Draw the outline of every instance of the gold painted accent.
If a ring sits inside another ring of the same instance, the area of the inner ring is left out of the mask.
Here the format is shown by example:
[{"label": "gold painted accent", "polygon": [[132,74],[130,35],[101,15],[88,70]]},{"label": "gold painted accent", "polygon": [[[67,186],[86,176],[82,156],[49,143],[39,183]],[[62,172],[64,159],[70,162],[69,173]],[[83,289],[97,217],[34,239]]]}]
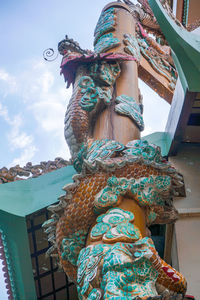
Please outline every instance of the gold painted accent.
[{"label": "gold painted accent", "polygon": [[145,237],[146,235],[146,226],[145,213],[145,209],[140,207],[136,201],[132,199],[124,197],[124,198],[118,207],[127,211],[129,211],[133,213],[135,217],[134,224],[137,226],[140,231],[142,235],[142,237]]}]

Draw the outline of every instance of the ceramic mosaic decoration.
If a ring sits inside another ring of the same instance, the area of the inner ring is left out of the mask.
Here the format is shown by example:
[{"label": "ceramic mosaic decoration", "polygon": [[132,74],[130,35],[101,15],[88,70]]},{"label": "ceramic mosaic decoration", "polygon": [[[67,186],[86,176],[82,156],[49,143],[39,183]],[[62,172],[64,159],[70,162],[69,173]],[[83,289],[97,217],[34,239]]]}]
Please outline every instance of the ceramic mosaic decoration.
[{"label": "ceramic mosaic decoration", "polygon": [[183,299],[186,289],[186,281],[184,277],[159,257],[149,233],[148,227],[152,224],[163,224],[175,222],[177,218],[177,212],[173,206],[172,200],[177,188],[182,185],[182,178],[176,171],[161,155],[160,148],[140,139],[140,133],[144,128],[142,103],[137,84],[137,70],[142,56],[149,61],[156,72],[168,79],[172,90],[177,76],[173,63],[168,63],[170,56],[168,49],[149,37],[143,26],[149,26],[159,31],[159,27],[147,6],[143,19],[144,7],[135,9],[124,4],[117,2],[105,7],[99,19],[94,34],[94,52],[81,49],[77,43],[67,37],[59,43],[58,49],[63,56],[61,71],[69,85],[73,83],[73,92],[65,117],[65,137],[70,149],[75,168],[78,174],[73,177],[74,182],[64,187],[65,194],[59,198],[59,203],[49,207],[53,217],[43,225],[53,246],[47,252],[58,256],[61,266],[69,277],[76,283],[80,299]]}]

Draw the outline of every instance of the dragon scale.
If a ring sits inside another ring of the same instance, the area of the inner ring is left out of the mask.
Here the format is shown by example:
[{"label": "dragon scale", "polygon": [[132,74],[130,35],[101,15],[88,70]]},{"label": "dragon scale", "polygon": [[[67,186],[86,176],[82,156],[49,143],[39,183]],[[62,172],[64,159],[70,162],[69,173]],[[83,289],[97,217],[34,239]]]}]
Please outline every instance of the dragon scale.
[{"label": "dragon scale", "polygon": [[57,45],[62,58],[61,71],[68,85],[73,84],[73,91],[65,117],[65,138],[70,148],[73,164],[78,174],[73,177],[74,182],[63,187],[65,194],[59,198],[59,203],[48,207],[53,216],[43,224],[52,246],[47,253],[57,256],[65,273],[76,283],[79,299],[163,299],[167,294],[169,299],[183,299],[186,289],[186,281],[183,275],[174,269],[161,258],[156,250],[148,227],[152,224],[174,223],[179,215],[173,205],[173,197],[182,184],[182,176],[162,157],[160,148],[140,139],[140,133],[144,128],[142,99],[138,87],[138,69],[142,57],[147,60],[155,72],[167,80],[168,87],[173,91],[177,76],[168,46],[161,45],[149,36],[145,28],[150,28],[160,34],[159,27],[151,10],[145,1],[140,0],[140,8],[129,1],[111,3],[103,9],[94,32],[94,51],[82,50],[78,43],[67,37]]}]

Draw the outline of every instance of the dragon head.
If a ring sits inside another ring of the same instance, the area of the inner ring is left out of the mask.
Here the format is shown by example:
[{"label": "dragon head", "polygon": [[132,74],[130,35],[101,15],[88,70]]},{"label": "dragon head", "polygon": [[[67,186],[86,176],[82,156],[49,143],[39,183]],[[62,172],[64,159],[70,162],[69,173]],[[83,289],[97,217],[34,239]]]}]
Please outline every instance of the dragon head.
[{"label": "dragon head", "polygon": [[69,38],[66,34],[65,39],[64,39],[58,43],[58,50],[60,54],[64,56],[72,54],[76,55],[86,55],[90,53],[90,51],[89,50],[85,50],[80,47],[79,43]]}]

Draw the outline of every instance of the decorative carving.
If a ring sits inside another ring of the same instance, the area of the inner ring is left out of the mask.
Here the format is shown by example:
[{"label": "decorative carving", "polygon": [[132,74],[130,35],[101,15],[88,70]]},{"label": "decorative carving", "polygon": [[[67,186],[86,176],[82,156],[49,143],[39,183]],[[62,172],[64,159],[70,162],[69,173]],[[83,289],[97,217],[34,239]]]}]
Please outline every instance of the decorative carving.
[{"label": "decorative carving", "polygon": [[94,46],[94,49],[96,53],[100,53],[105,52],[111,49],[116,47],[116,46],[120,45],[120,41],[119,39],[115,37],[113,33],[107,33],[100,37]]},{"label": "decorative carving", "polygon": [[60,248],[61,256],[63,261],[64,260],[69,261],[72,265],[76,266],[77,261],[79,254],[81,250],[85,245],[87,233],[87,231],[81,230],[80,230],[70,235],[65,238],[63,238]]},{"label": "decorative carving", "polygon": [[98,273],[99,265],[102,259],[105,255],[105,251],[109,249],[109,246],[107,246],[99,244],[96,247],[90,246],[81,250],[77,264],[78,268],[77,279],[78,286],[77,287],[80,300],[84,296],[88,295],[87,299],[102,299],[103,294],[101,290],[101,289],[92,287],[91,282],[95,282]]},{"label": "decorative carving", "polygon": [[139,230],[136,226],[131,223],[134,222],[134,214],[128,211],[125,211],[121,209],[117,208],[114,209],[111,209],[106,212],[106,214],[101,215],[96,219],[97,224],[96,225],[92,227],[92,229],[90,233],[90,237],[92,241],[96,241],[101,239],[103,242],[108,243],[119,242],[117,241],[124,242],[133,242],[138,240],[142,237]]},{"label": "decorative carving", "polygon": [[158,24],[149,5],[147,0],[138,0],[138,2],[142,5],[137,4],[135,5],[132,1],[128,0],[123,0],[128,6],[129,7],[134,18],[135,19],[142,23],[143,27],[144,25],[149,30],[153,30],[153,31],[158,33],[161,34],[159,25]]},{"label": "decorative carving", "polygon": [[0,257],[2,265],[1,269],[2,279],[5,281],[0,283],[6,288],[8,299],[19,299],[19,294],[15,284],[16,280],[13,268],[13,264],[12,259],[9,252],[8,241],[6,236],[1,228],[0,229]]},{"label": "decorative carving", "polygon": [[120,152],[125,149],[124,145],[115,141],[107,139],[102,139],[104,140],[97,140],[93,142],[89,141],[88,145],[83,145],[75,160],[74,161],[74,166],[78,173],[79,172],[84,172],[85,169],[89,169],[91,171],[96,171],[97,165],[97,163],[100,163],[106,159],[110,158],[116,155],[116,152]]},{"label": "decorative carving", "polygon": [[[157,290],[156,285],[169,290],[171,294],[178,293],[182,298],[186,289],[186,283],[184,277],[161,259],[155,249],[153,242],[148,236],[147,227],[152,224],[173,223],[177,218],[177,212],[172,203],[172,198],[177,188],[182,185],[182,178],[170,164],[162,158],[160,148],[145,141],[138,140],[130,141],[125,145],[119,142],[124,139],[113,140],[116,135],[115,122],[122,119],[121,114],[129,118],[134,122],[128,122],[137,133],[135,139],[139,134],[139,130],[143,130],[144,125],[142,115],[141,95],[138,100],[138,90],[132,94],[132,88],[126,93],[122,94],[126,85],[123,80],[129,80],[124,75],[130,67],[133,72],[137,67],[136,62],[140,62],[140,52],[152,62],[152,67],[168,77],[170,85],[172,81],[167,75],[174,70],[167,61],[170,57],[169,48],[165,48],[148,36],[139,23],[137,27],[137,37],[125,32],[121,33],[118,27],[120,19],[119,15],[132,18],[127,7],[123,4],[121,9],[119,3],[114,7],[105,9],[101,15],[95,30],[94,52],[83,51],[73,40],[66,39],[59,44],[60,53],[64,54],[61,68],[66,80],[74,85],[73,93],[65,116],[65,136],[70,148],[75,168],[79,174],[73,177],[74,182],[63,187],[65,194],[60,197],[58,204],[49,206],[49,210],[53,213],[52,218],[44,223],[45,230],[53,246],[48,250],[49,254],[57,255],[64,270],[71,278],[76,283],[80,299],[155,299],[161,293]],[[141,13],[146,1],[139,0],[143,8],[134,9],[133,15],[137,22],[139,17],[144,24],[158,28],[151,11],[147,6],[148,23],[143,20],[147,17]],[[106,122],[110,122],[111,132],[108,136],[103,130],[98,140],[95,126],[104,122],[102,115],[107,117]],[[105,140],[105,136],[112,137]],[[132,3],[128,0],[123,2]]]},{"label": "decorative carving", "polygon": [[[96,63],[92,64],[89,71],[90,76],[84,76],[80,79],[79,84],[80,89],[81,87],[81,92],[83,95],[80,102],[81,109],[88,111],[92,111],[98,102],[101,100],[107,105],[109,105],[112,97],[112,86],[120,73],[120,68],[118,63],[110,64],[104,62],[100,63]],[[94,80],[96,81],[97,85],[95,84]]]},{"label": "decorative carving", "polygon": [[74,55],[79,54],[86,55],[91,53],[91,51],[89,50],[85,50],[81,48],[78,42],[71,39],[66,35],[64,40],[60,41],[58,45],[58,50],[61,55],[65,55],[73,53]]},{"label": "decorative carving", "polygon": [[133,199],[137,201],[140,206],[154,206],[159,205],[161,206],[165,204],[165,198],[167,202],[167,200],[170,196],[171,180],[169,176],[163,176],[158,176],[143,177],[137,180],[133,178],[129,179],[125,178],[120,178],[113,177],[109,178],[107,182],[107,186],[95,197],[95,204],[94,202],[96,212],[100,212],[106,208],[117,206],[122,200],[122,196],[128,193],[132,195]]},{"label": "decorative carving", "polygon": [[[160,154],[159,147],[152,146],[145,142],[137,141],[131,142],[125,147],[116,142],[112,145],[112,141],[109,141],[107,150],[105,141],[95,141],[94,145],[90,147],[88,153],[85,151],[82,167],[82,174],[74,176],[75,183],[64,187],[67,196],[62,196],[58,205],[49,207],[50,210],[57,214],[61,215],[57,222],[53,216],[51,223],[46,222],[45,226],[55,227],[55,221],[57,230],[56,244],[58,245],[58,252],[66,272],[75,280],[76,268],[74,268],[70,262],[71,258],[66,261],[68,256],[64,254],[65,259],[63,261],[63,251],[62,249],[63,239],[69,238],[70,242],[64,243],[69,254],[72,255],[74,249],[81,249],[77,237],[76,233],[87,232],[94,222],[97,214],[101,213],[102,209],[117,206],[119,202],[111,200],[117,197],[123,197],[130,190],[129,196],[138,201],[139,205],[143,206],[147,206],[152,209],[147,211],[146,217],[149,223],[151,218],[155,224],[157,220],[162,220],[162,213],[165,217],[164,212],[160,211],[161,215],[157,216],[158,206],[170,208],[174,217],[177,218],[169,196],[173,191],[176,186],[181,184],[180,179],[174,168],[171,167],[170,164],[163,160]],[[108,199],[111,205],[105,205],[101,206],[99,200],[102,195],[107,193],[110,188]],[[80,213],[84,206],[84,215]],[[86,238],[84,233],[81,241]],[[97,149],[99,145],[99,154],[97,154]],[[169,218],[168,222],[174,221]],[[72,246],[70,251],[69,243]],[[54,252],[55,247],[51,248]],[[54,236],[51,232],[51,237]],[[119,148],[116,148],[117,144]]]},{"label": "decorative carving", "polygon": [[[140,6],[139,4],[135,5],[129,0],[123,0],[129,7],[131,11],[134,18],[137,22],[136,31],[137,29],[137,41],[139,45],[141,54],[149,63],[154,70],[169,81],[168,88],[173,91],[175,89],[177,74],[173,61],[170,50],[166,41],[164,37],[149,5],[147,0],[139,0]],[[173,19],[175,19],[167,2],[168,1],[163,1],[163,5]],[[126,47],[125,51],[130,54],[131,47]],[[154,38],[148,35],[148,31],[154,35]],[[177,19],[176,22],[180,23]]]},{"label": "decorative carving", "polygon": [[115,111],[119,113],[127,116],[131,118],[135,123],[141,131],[144,130],[144,125],[143,118],[141,112],[140,106],[137,103],[133,98],[125,95],[120,95],[122,96],[118,96],[115,100],[117,104],[118,103],[115,107]]},{"label": "decorative carving", "polygon": [[[81,106],[83,110],[89,111],[93,110],[96,104],[99,100],[99,99],[103,98],[102,96],[103,92],[100,88],[96,88],[94,82],[92,78],[88,76],[84,76],[80,79],[79,84],[80,89],[81,87],[81,92],[83,95],[80,102],[80,106]],[[112,97],[111,94],[107,101],[108,101],[109,104],[110,98]]]},{"label": "decorative carving", "polygon": [[89,129],[93,121],[96,116],[95,114],[99,107],[103,108],[105,105],[109,105],[112,97],[113,85],[120,73],[120,68],[119,63],[115,62],[109,63],[100,61],[98,62],[90,63],[88,67],[84,66],[80,67],[77,71],[76,80],[75,78],[74,90],[68,106],[65,117],[65,138],[70,148],[71,154],[74,159],[84,142],[85,143],[89,137]]},{"label": "decorative carving", "polygon": [[78,72],[79,67],[84,65],[85,64],[90,64],[91,62],[102,61],[114,62],[129,61],[133,61],[136,59],[131,55],[130,55],[123,53],[102,53],[98,54],[94,52],[86,55],[85,54],[83,55],[77,52],[76,54],[72,53],[67,53],[69,54],[64,55],[61,66],[61,72],[64,76],[65,77],[65,81],[67,81],[67,88],[72,84],[74,84],[76,76]]},{"label": "decorative carving", "polygon": [[117,77],[120,75],[120,66],[118,62],[114,62],[110,63],[102,61],[99,63],[91,64],[90,69],[90,74],[91,76],[98,84],[108,86],[113,86]]},{"label": "decorative carving", "polygon": [[[156,300],[158,298],[155,282],[159,282],[159,286],[171,286],[171,295],[177,291],[185,293],[185,280],[182,275],[164,262],[159,256],[155,249],[153,242],[150,238],[144,238],[132,243],[126,243],[118,242],[114,244],[100,244],[92,246],[89,246],[81,250],[78,261],[78,273],[77,277],[78,289],[80,299],[84,297],[91,300],[90,295],[98,291],[98,295],[103,297],[105,299],[153,299],[154,295]],[[98,277],[102,278],[102,281],[98,281]],[[165,279],[162,277],[165,273]]]},{"label": "decorative carving", "polygon": [[[123,201],[123,197],[128,193],[131,198],[138,202],[141,207],[148,207],[146,213],[147,223],[156,223],[162,219],[162,212],[165,218],[164,211],[157,209],[159,207],[166,207],[171,209],[171,214],[176,220],[177,216],[171,202],[171,196],[175,187],[180,184],[180,178],[170,164],[163,160],[160,154],[159,147],[152,146],[145,142],[137,141],[131,142],[125,147],[114,141],[114,147],[111,147],[112,141],[107,141],[107,150],[105,141],[97,141],[89,147],[88,154],[85,148],[84,160],[82,158],[82,174],[74,176],[75,184],[65,186],[66,196],[61,196],[59,205],[51,206],[49,209],[55,213],[61,215],[56,224],[57,232],[55,245],[59,245],[57,249],[60,259],[65,270],[71,278],[76,279],[76,266],[77,254],[84,245],[85,238],[90,227],[94,222],[97,215],[108,208],[116,207],[102,216],[97,218],[97,223],[92,229],[90,234],[91,238],[95,240],[101,238],[107,243],[110,240],[122,241],[131,238],[141,241],[140,236],[134,224],[128,222],[116,224],[111,226],[110,222],[106,223],[105,220],[109,220],[109,214],[114,218],[114,212],[120,212],[118,215],[125,213],[117,207]],[[55,220],[53,217],[51,223],[44,226],[55,226]],[[133,214],[129,212],[129,220],[133,222]],[[93,278],[89,271],[85,278]],[[50,241],[54,235],[51,231],[50,236]],[[118,152],[114,150],[118,144]],[[84,215],[80,212],[84,208]],[[98,290],[99,286],[93,286]],[[169,218],[168,222],[174,221]],[[51,248],[54,252],[56,247]],[[184,285],[183,280],[179,283]],[[163,275],[168,276],[164,272]]]},{"label": "decorative carving", "polygon": [[168,46],[162,46],[158,43],[146,33],[140,24],[138,24],[137,31],[137,36],[138,42],[142,56],[148,61],[154,70],[164,77],[169,81],[169,89],[170,87],[173,91],[174,90],[176,82],[177,77],[177,73],[173,62],[171,56],[170,50]]},{"label": "decorative carving", "polygon": [[[165,9],[169,16],[174,20],[176,24],[182,28],[184,28],[184,27],[180,21],[175,17],[171,8],[167,0],[164,0],[160,1],[162,5]],[[185,10],[183,13],[185,14]]]},{"label": "decorative carving", "polygon": [[39,176],[50,172],[61,168],[67,166],[71,164],[71,162],[67,161],[62,158],[58,157],[54,161],[40,162],[40,164],[34,165],[33,166],[31,162],[29,162],[23,167],[19,167],[21,166],[17,165],[8,169],[4,167],[0,169],[0,184],[15,181],[22,180],[30,178],[34,178]]},{"label": "decorative carving", "polygon": [[140,62],[141,56],[140,52],[140,48],[138,44],[137,39],[133,36],[129,34],[124,34],[124,39],[123,41],[125,45],[124,51],[129,54],[136,58],[137,62]]},{"label": "decorative carving", "polygon": [[105,11],[101,14],[95,29],[94,34],[95,38],[94,40],[94,44],[96,44],[97,40],[103,35],[108,32],[113,31],[115,30],[116,20],[116,10],[115,8],[111,8]]},{"label": "decorative carving", "polygon": [[43,51],[43,58],[47,61],[54,61],[58,56],[58,52],[56,56],[55,53],[53,49],[51,48],[49,48]]}]

